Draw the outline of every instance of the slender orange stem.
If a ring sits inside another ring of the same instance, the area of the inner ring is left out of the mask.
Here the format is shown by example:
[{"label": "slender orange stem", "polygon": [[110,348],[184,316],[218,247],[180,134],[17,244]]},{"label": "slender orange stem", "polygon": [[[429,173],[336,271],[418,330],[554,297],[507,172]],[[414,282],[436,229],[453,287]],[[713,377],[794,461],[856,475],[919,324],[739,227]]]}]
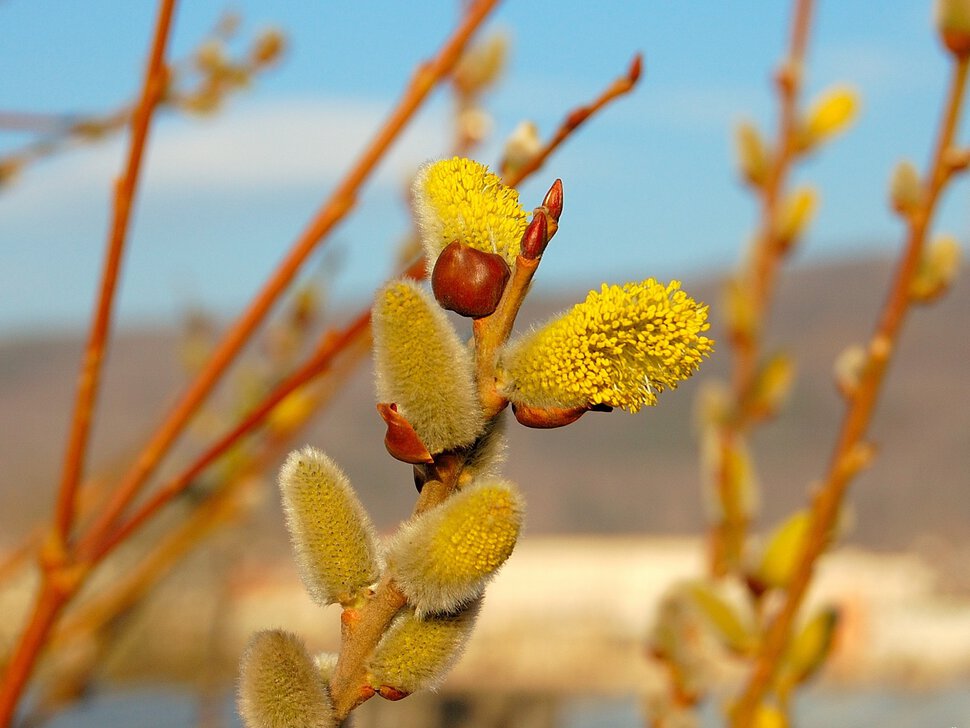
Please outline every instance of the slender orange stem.
[{"label": "slender orange stem", "polygon": [[750,297],[755,322],[752,332],[732,338],[733,365],[732,388],[736,416],[722,425],[718,434],[721,467],[716,477],[723,518],[711,528],[709,561],[711,574],[719,576],[741,561],[744,538],[749,518],[741,502],[741,496],[731,487],[729,463],[737,450],[745,428],[749,427],[753,418],[744,406],[757,380],[758,364],[762,354],[761,340],[777,277],[785,252],[777,240],[776,223],[780,204],[795,155],[799,97],[802,85],[803,68],[813,9],[813,0],[797,0],[792,21],[788,54],[775,74],[779,98],[779,112],[776,146],[768,176],[760,190],[761,198],[760,222],[749,266],[743,274],[745,295]]},{"label": "slender orange stem", "polygon": [[145,72],[140,99],[132,123],[132,131],[125,171],[116,184],[112,225],[108,240],[100,293],[79,378],[76,401],[54,521],[54,543],[49,544],[48,553],[57,557],[42,561],[43,581],[33,613],[15,648],[0,687],[0,726],[8,726],[49,634],[61,611],[83,581],[83,575],[71,566],[66,544],[73,524],[75,500],[83,468],[94,405],[100,381],[101,363],[109,332],[115,290],[143,155],[153,113],[166,83],[165,55],[176,0],[161,0],[155,23],[151,50]]},{"label": "slender orange stem", "polygon": [[732,725],[737,728],[750,726],[755,711],[774,678],[813,574],[815,562],[824,551],[839,514],[848,485],[863,463],[857,461],[858,448],[862,447],[890,360],[911,302],[910,287],[925,245],[926,238],[939,195],[952,173],[946,162],[946,152],[952,145],[963,102],[970,60],[965,56],[956,62],[926,185],[922,207],[910,220],[906,246],[897,266],[887,298],[869,346],[869,361],[856,390],[851,396],[830,461],[825,481],[813,500],[811,525],[791,583],[785,594],[785,600],[769,627],[750,680],[732,716]]},{"label": "slender orange stem", "polygon": [[642,72],[642,55],[636,54],[630,63],[626,74],[618,78],[591,103],[574,109],[567,115],[555,133],[539,151],[525,164],[506,175],[504,182],[510,186],[516,186],[524,179],[542,167],[548,157],[583,124],[592,116],[615,99],[632,91],[638,82]]},{"label": "slender orange stem", "polygon": [[419,67],[404,95],[357,162],[306,228],[249,306],[228,331],[201,372],[168,415],[137,458],[99,517],[82,538],[83,551],[89,553],[96,550],[96,544],[106,538],[117,519],[137,495],[141,487],[157,466],[196,410],[218,381],[315,247],[355,205],[357,193],[392,144],[434,87],[454,66],[470,38],[494,7],[498,0],[480,0],[471,6],[464,19],[433,60]]},{"label": "slender orange stem", "polygon": [[187,468],[156,491],[130,518],[108,537],[94,545],[92,551],[81,555],[94,562],[98,562],[155,515],[168,503],[189,487],[198,476],[245,435],[259,425],[282,400],[294,391],[325,371],[331,365],[333,358],[370,328],[370,310],[362,313],[349,325],[339,332],[330,332],[307,362],[282,382],[232,429],[212,445]]},{"label": "slender orange stem", "polygon": [[[156,514],[170,501],[191,484],[194,479],[243,436],[259,425],[276,405],[290,393],[326,370],[337,355],[369,330],[370,314],[369,309],[360,312],[344,330],[329,332],[305,365],[285,379],[232,430],[215,443],[185,470],[162,486],[159,491],[143,504],[132,517],[99,544],[92,543],[90,551],[85,551],[81,556],[94,562],[100,560]],[[574,125],[567,130],[560,129],[543,146],[539,156],[544,161],[578,128]],[[581,108],[590,109],[593,114],[600,110],[608,103],[622,94],[608,91],[590,105]],[[537,170],[540,165],[531,165],[526,171],[518,170],[504,181],[510,185],[518,184]],[[425,266],[423,260],[405,270],[404,275],[417,278],[425,274]],[[615,89],[622,81],[615,81],[609,89]],[[630,69],[635,69],[638,61],[635,57]],[[636,79],[631,71],[625,78]]]},{"label": "slender orange stem", "polygon": [[176,0],[163,0],[160,6],[150,55],[139,101],[132,116],[131,136],[125,169],[115,188],[113,218],[107,242],[99,296],[92,322],[78,380],[74,414],[67,444],[58,500],[55,526],[59,537],[66,543],[73,525],[75,498],[84,467],[94,409],[100,383],[103,357],[110,331],[115,293],[128,232],[132,205],[136,194],[144,152],[154,111],[165,89],[167,74],[164,58]]}]

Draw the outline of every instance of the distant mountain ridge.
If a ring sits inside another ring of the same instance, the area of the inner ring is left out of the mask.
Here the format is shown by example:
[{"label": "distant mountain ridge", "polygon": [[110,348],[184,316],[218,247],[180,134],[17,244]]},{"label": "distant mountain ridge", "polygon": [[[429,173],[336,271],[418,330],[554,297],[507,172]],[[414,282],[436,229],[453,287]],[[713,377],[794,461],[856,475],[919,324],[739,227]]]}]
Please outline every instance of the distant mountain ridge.
[{"label": "distant mountain ridge", "polygon": [[[528,532],[685,534],[701,532],[705,525],[691,410],[700,383],[727,371],[729,352],[718,314],[720,299],[718,283],[684,281],[690,294],[711,304],[717,350],[699,374],[676,391],[663,394],[659,406],[635,415],[590,413],[569,428],[532,432],[510,421],[508,476],[521,484],[529,500]],[[847,539],[874,549],[903,549],[928,540],[970,550],[970,406],[970,340],[970,284],[961,279],[941,303],[912,312],[871,433],[880,450],[875,466],[853,485],[854,525]],[[873,325],[890,271],[885,262],[862,261],[794,270],[783,275],[768,346],[790,350],[798,362],[798,378],[788,408],[778,420],[758,430],[752,443],[764,492],[762,522],[767,525],[804,502],[808,485],[823,473],[842,407],[831,383],[831,362],[847,344],[864,341]],[[80,339],[0,341],[0,546],[49,512],[60,462],[81,345]],[[104,386],[104,407],[98,416],[93,458],[96,467],[109,467],[137,447],[171,404],[183,378],[176,359],[177,331],[127,331],[117,335]],[[408,467],[384,455],[382,425],[374,409],[368,362],[294,447],[307,440],[327,451],[345,467],[381,528],[389,528],[410,511],[414,494]],[[582,298],[584,290],[569,299],[531,300],[519,319],[522,327]]]}]

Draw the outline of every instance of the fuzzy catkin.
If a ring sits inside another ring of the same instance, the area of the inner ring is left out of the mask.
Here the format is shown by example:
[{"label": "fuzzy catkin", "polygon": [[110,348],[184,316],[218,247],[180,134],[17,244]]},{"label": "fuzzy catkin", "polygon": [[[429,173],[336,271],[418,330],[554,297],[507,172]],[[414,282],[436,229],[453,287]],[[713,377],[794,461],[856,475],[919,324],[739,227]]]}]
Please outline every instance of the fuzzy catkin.
[{"label": "fuzzy catkin", "polygon": [[315,664],[299,638],[282,630],[260,631],[252,637],[241,660],[238,694],[239,710],[246,728],[332,728],[336,725],[331,698]]},{"label": "fuzzy catkin", "polygon": [[379,401],[394,404],[415,430],[429,452],[433,454],[472,443],[484,428],[484,418],[477,397],[473,366],[470,354],[449,322],[445,313],[422,287],[411,281],[392,282],[379,292],[374,308],[373,327],[377,392]]},{"label": "fuzzy catkin", "polygon": [[479,610],[480,602],[476,602],[458,612],[422,618],[410,609],[403,612],[396,618],[380,642],[368,666],[372,687],[390,686],[407,694],[434,687],[443,679],[459,657],[472,630]]},{"label": "fuzzy catkin", "polygon": [[321,605],[352,600],[358,590],[376,581],[379,575],[376,540],[371,521],[344,474],[330,458],[315,448],[307,447],[291,454],[281,469],[279,481],[286,519],[301,576],[310,595]]},{"label": "fuzzy catkin", "polygon": [[480,596],[486,584],[511,553],[517,540],[524,514],[524,502],[516,486],[507,481],[490,481],[468,486],[438,506],[406,522],[394,537],[389,547],[388,561],[393,569],[398,586],[419,615],[450,612]]}]

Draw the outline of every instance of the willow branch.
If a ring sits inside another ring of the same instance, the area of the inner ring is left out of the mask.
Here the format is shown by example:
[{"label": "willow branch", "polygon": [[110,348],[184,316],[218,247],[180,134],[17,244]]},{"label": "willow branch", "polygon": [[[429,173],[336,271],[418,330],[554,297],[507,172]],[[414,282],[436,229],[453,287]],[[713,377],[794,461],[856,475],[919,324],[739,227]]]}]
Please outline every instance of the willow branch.
[{"label": "willow branch", "polygon": [[79,378],[75,409],[65,457],[65,464],[56,508],[53,539],[42,552],[43,581],[31,617],[15,648],[0,685],[0,726],[8,726],[49,633],[66,602],[71,598],[83,579],[83,573],[71,565],[65,547],[73,523],[74,505],[88,441],[94,404],[100,380],[101,363],[108,336],[118,273],[140,169],[153,111],[166,84],[164,57],[176,0],[161,0],[155,24],[151,50],[145,72],[140,100],[132,122],[132,135],[124,174],[116,184],[112,225],[109,236],[99,298]]},{"label": "willow branch", "polygon": [[507,176],[504,182],[510,186],[516,186],[524,179],[541,168],[548,157],[580,127],[596,113],[615,99],[632,91],[638,82],[642,72],[642,56],[638,53],[633,58],[626,73],[612,82],[592,103],[574,108],[562,122],[556,132],[542,148],[527,162]]},{"label": "willow branch", "polygon": [[729,461],[742,431],[749,423],[743,406],[756,382],[757,367],[761,354],[761,340],[778,272],[786,250],[778,241],[776,220],[787,180],[796,155],[795,140],[797,129],[799,95],[802,87],[804,61],[813,8],[813,0],[797,0],[792,21],[788,53],[776,73],[779,102],[778,128],[774,156],[765,182],[759,189],[761,196],[760,221],[748,270],[743,273],[745,292],[750,298],[755,323],[748,335],[734,335],[731,340],[733,356],[732,397],[736,411],[731,420],[722,424],[718,436],[721,468],[715,475],[724,516],[723,522],[713,525],[710,541],[710,571],[719,576],[726,571],[729,562],[738,558],[746,526],[746,519],[735,494],[728,491]]},{"label": "willow branch", "polygon": [[132,206],[137,190],[144,152],[154,111],[165,90],[168,74],[164,59],[175,4],[174,0],[164,0],[160,8],[151,52],[139,100],[132,115],[131,136],[124,172],[115,185],[112,224],[108,235],[98,301],[94,314],[78,381],[74,413],[66,450],[58,500],[55,526],[59,537],[66,542],[73,524],[75,497],[84,466],[95,402],[100,383],[104,353],[109,336],[116,288],[128,232]]},{"label": "willow branch", "polygon": [[225,335],[196,379],[164,420],[125,476],[101,515],[82,539],[83,550],[88,553],[97,550],[97,544],[107,537],[118,518],[136,496],[198,407],[218,381],[315,247],[355,205],[358,191],[433,88],[454,66],[470,38],[494,7],[498,0],[480,0],[469,8],[467,15],[435,57],[418,68],[402,98],[356,163],[295,242],[286,256],[244,312]]},{"label": "willow branch", "polygon": [[839,514],[847,488],[853,477],[867,463],[868,453],[864,442],[892,354],[896,347],[904,320],[911,306],[911,285],[924,249],[928,230],[941,192],[953,172],[946,161],[946,154],[952,145],[962,106],[970,59],[963,57],[956,62],[930,168],[924,183],[925,193],[920,209],[910,217],[906,243],[875,330],[869,342],[868,361],[855,391],[851,394],[824,482],[813,500],[810,528],[782,606],[771,624],[758,655],[754,671],[732,717],[732,725],[738,728],[749,725],[755,710],[774,678],[811,579],[816,561],[824,551]]}]

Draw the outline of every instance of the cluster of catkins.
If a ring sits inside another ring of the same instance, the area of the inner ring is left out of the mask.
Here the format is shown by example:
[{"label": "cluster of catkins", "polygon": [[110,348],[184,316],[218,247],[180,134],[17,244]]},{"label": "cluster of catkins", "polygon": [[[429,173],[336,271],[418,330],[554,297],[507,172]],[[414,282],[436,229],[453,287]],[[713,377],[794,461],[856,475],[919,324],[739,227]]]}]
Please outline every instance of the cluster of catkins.
[{"label": "cluster of catkins", "polygon": [[[344,635],[341,654],[312,658],[298,638],[279,629],[255,634],[241,662],[240,711],[249,728],[332,727],[372,694],[394,700],[437,683],[455,661],[471,631],[486,583],[511,554],[523,521],[523,500],[515,485],[495,475],[504,447],[499,417],[509,403],[520,423],[540,427],[565,426],[588,410],[636,409],[656,402],[656,394],[690,375],[710,350],[705,308],[686,296],[677,283],[663,284],[653,281],[607,287],[547,324],[508,341],[517,311],[562,212],[562,184],[557,180],[529,222],[515,191],[477,162],[456,158],[425,165],[414,180],[413,200],[432,289],[410,280],[394,280],[379,292],[372,312],[378,410],[387,425],[386,448],[393,457],[413,465],[420,496],[413,516],[382,544],[343,471],[328,457],[311,447],[292,453],[279,474],[283,503],[300,573],[311,596],[321,605],[341,604]],[[444,310],[473,319],[473,340],[464,343]]]}]

